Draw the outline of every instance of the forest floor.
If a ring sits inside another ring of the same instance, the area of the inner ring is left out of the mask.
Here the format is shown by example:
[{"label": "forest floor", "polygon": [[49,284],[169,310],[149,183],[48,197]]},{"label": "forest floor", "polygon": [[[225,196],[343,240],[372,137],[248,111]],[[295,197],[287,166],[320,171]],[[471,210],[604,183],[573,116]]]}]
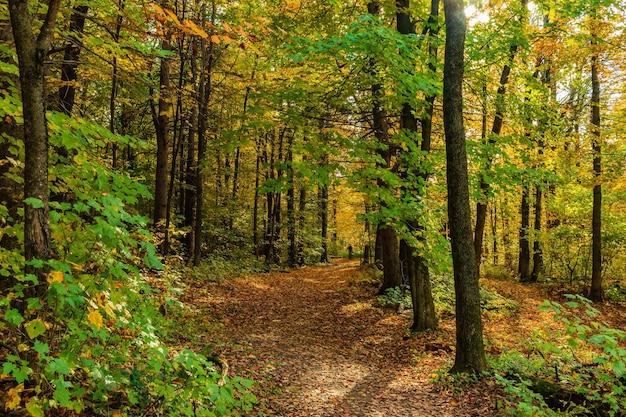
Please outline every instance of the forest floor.
[{"label": "forest floor", "polygon": [[[260,401],[251,416],[362,416],[366,417],[451,416],[490,416],[504,414],[498,409],[503,393],[490,377],[453,384],[448,378],[440,379],[454,362],[454,317],[440,317],[439,330],[409,337],[410,311],[398,314],[396,308],[379,308],[372,285],[367,285],[367,273],[360,268],[358,261],[335,260],[330,265],[230,279],[217,283],[194,283],[194,292],[180,301],[197,306],[193,320],[203,333],[201,339],[229,363],[232,374],[257,381],[253,391]],[[517,302],[518,307],[504,312],[487,311],[484,319],[486,348],[491,357],[523,345],[530,331],[552,323],[552,314],[536,310],[546,296],[546,291],[539,286],[521,285],[512,280],[480,280],[483,286]]]}]

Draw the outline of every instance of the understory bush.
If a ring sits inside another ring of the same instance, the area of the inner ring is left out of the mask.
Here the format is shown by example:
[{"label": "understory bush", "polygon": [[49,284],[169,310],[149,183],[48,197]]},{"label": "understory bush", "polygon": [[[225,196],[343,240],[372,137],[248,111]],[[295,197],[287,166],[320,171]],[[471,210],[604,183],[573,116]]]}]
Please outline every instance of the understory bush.
[{"label": "understory bush", "polygon": [[624,347],[626,332],[611,327],[596,320],[599,314],[588,299],[577,295],[567,295],[569,300],[564,305],[546,300],[539,310],[554,313],[554,318],[561,326],[542,329],[534,334],[525,353],[509,352],[500,356],[494,364],[496,380],[512,396],[505,400],[510,415],[523,416],[587,415],[621,416],[626,407],[626,351]]},{"label": "understory bush", "polygon": [[[1,410],[26,412],[33,416],[62,415],[87,411],[119,415],[217,416],[235,414],[250,408],[255,399],[248,392],[251,381],[221,375],[221,369],[204,355],[182,348],[171,348],[165,345],[164,319],[158,311],[161,290],[152,284],[162,266],[156,255],[151,236],[146,230],[147,220],[138,214],[135,209],[140,199],[150,199],[148,189],[135,179],[110,169],[100,163],[97,154],[106,140],[115,140],[126,146],[139,146],[130,138],[120,138],[97,126],[57,114],[50,114],[51,144],[65,146],[73,157],[72,163],[62,160],[53,160],[51,172],[51,193],[63,196],[50,202],[51,256],[49,260],[29,261],[32,266],[45,269],[46,282],[39,282],[37,276],[25,273],[23,251],[23,207],[12,217],[6,207],[0,208],[1,233],[17,242],[13,248],[0,248],[0,277],[8,284],[0,296],[0,355],[2,380],[12,382]],[[43,296],[33,297],[31,288],[38,285],[46,287]],[[26,204],[41,205],[41,201],[30,199]]]}]

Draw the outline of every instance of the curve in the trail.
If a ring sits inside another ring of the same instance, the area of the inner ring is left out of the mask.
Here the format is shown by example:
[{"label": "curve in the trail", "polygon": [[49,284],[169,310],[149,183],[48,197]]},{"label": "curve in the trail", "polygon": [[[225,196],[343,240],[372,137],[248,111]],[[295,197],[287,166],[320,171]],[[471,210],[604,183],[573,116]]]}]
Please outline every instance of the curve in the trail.
[{"label": "curve in the trail", "polygon": [[311,267],[284,273],[261,274],[232,280],[213,288],[214,295],[210,309],[223,325],[220,333],[225,347],[222,353],[234,367],[238,375],[258,380],[257,395],[261,397],[262,415],[293,416],[365,416],[369,417],[446,416],[485,415],[474,406],[468,411],[467,403],[446,391],[446,387],[428,382],[432,374],[449,366],[451,358],[449,350],[428,348],[437,345],[432,339],[442,337],[442,332],[405,340],[405,330],[410,323],[409,318],[377,307],[372,292],[357,284],[361,272],[356,261],[341,261],[332,265]]}]

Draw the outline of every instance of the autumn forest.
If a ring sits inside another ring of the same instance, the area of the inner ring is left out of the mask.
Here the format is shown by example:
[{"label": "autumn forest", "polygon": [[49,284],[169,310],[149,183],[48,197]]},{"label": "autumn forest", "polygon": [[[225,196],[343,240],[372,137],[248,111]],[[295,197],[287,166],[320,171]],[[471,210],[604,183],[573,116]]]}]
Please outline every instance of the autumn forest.
[{"label": "autumn forest", "polygon": [[0,414],[11,416],[498,416],[622,416],[626,407],[626,322],[621,314],[626,303],[626,63],[625,3],[620,0],[236,0],[90,0],[9,0],[0,4]]}]

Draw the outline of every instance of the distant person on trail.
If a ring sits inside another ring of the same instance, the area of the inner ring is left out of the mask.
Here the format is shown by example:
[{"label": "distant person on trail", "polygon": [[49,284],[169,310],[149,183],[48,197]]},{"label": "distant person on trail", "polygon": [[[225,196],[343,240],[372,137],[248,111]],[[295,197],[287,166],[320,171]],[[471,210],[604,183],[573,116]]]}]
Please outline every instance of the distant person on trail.
[{"label": "distant person on trail", "polygon": [[349,259],[352,259],[353,255],[353,248],[350,244],[348,247],[348,255]]}]

